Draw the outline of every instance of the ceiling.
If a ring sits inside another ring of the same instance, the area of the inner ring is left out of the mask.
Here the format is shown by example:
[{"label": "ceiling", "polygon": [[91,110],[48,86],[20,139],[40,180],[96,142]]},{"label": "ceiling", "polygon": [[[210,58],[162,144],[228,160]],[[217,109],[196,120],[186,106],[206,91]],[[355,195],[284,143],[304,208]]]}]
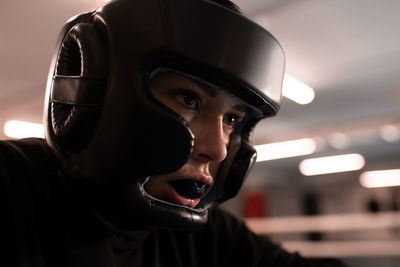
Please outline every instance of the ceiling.
[{"label": "ceiling", "polygon": [[[398,167],[400,156],[400,141],[386,142],[379,135],[381,127],[389,124],[400,129],[400,17],[397,13],[400,9],[400,1],[394,0],[329,0],[325,1],[309,0],[235,0],[246,14],[270,31],[281,42],[286,54],[286,73],[314,88],[316,92],[315,100],[310,105],[299,105],[284,98],[280,114],[259,124],[255,131],[254,142],[258,144],[309,137],[317,137],[320,142],[318,155],[329,155],[351,152],[363,153],[367,162],[366,169]],[[67,19],[78,13],[91,10],[105,1],[97,0],[49,0],[23,1],[1,0],[0,5],[0,31],[2,36],[0,46],[0,126],[10,119],[17,119],[40,123],[48,68],[54,49],[59,30]],[[300,177],[297,170],[297,166],[302,157],[278,160],[257,164],[256,169],[262,172],[267,168],[270,173],[275,173],[275,179],[290,176]],[[347,135],[348,145],[340,148],[333,146],[332,140],[340,134]],[[0,139],[7,138],[0,132]]]}]

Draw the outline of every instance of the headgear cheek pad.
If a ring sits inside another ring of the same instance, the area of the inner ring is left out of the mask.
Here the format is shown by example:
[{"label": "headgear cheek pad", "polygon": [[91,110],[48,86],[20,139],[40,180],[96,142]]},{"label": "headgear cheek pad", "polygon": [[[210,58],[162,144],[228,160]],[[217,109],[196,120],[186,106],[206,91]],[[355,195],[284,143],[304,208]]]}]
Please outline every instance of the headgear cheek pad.
[{"label": "headgear cheek pad", "polygon": [[[255,158],[255,150],[249,145],[248,136],[255,123],[262,118],[273,115],[279,110],[284,69],[284,56],[281,46],[271,34],[243,16],[213,2],[204,0],[116,0],[93,12],[73,17],[62,29],[58,43],[58,49],[53,58],[48,78],[44,116],[46,139],[57,155],[63,167],[63,180],[68,186],[115,226],[122,229],[132,229],[152,225],[183,227],[191,228],[203,225],[207,218],[207,208],[215,202],[220,202],[235,195],[243,182],[245,175]],[[227,157],[221,168],[210,193],[203,198],[199,206],[193,209],[158,200],[147,194],[143,186],[149,176],[170,173],[182,167],[190,157],[195,139],[186,122],[176,113],[157,102],[149,93],[149,81],[151,74],[160,66],[177,70],[215,84],[221,88],[230,88],[229,93],[239,98],[257,112],[249,114],[243,124],[232,134]]]}]

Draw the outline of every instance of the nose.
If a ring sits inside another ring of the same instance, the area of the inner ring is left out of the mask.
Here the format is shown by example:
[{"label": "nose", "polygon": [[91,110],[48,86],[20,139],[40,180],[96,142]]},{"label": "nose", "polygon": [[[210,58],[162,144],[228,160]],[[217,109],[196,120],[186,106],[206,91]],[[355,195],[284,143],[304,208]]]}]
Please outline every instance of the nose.
[{"label": "nose", "polygon": [[229,142],[229,137],[224,131],[223,122],[222,117],[218,116],[218,117],[209,118],[204,118],[204,121],[198,121],[195,123],[189,124],[195,138],[193,150],[192,154],[192,158],[197,161],[203,163],[209,163],[213,162],[217,163],[222,161],[226,158],[227,154],[227,146]]}]

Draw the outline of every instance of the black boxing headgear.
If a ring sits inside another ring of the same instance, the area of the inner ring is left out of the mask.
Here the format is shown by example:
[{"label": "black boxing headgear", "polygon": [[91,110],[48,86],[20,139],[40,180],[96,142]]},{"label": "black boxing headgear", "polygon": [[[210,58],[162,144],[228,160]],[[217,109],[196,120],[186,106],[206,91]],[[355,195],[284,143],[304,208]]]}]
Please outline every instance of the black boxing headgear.
[{"label": "black boxing headgear", "polygon": [[[207,209],[214,203],[221,202],[236,195],[242,184],[248,170],[255,158],[255,150],[249,143],[249,134],[254,125],[262,118],[275,115],[279,109],[281,98],[281,88],[284,71],[284,54],[280,45],[269,32],[240,14],[211,1],[203,0],[116,0],[92,12],[72,18],[64,27],[60,35],[58,49],[52,61],[48,79],[44,117],[47,143],[54,149],[62,164],[64,181],[96,210],[116,227],[122,229],[134,229],[154,225],[192,228],[203,225],[207,219]],[[186,122],[174,112],[167,109],[149,94],[149,78],[160,69],[173,71],[211,83],[222,89],[229,88],[229,93],[242,100],[253,110],[242,124],[231,134],[227,157],[223,162],[213,187],[196,208],[181,206],[156,199],[147,193],[143,185],[150,176],[170,173],[182,167],[190,157],[193,148],[194,138]]]}]

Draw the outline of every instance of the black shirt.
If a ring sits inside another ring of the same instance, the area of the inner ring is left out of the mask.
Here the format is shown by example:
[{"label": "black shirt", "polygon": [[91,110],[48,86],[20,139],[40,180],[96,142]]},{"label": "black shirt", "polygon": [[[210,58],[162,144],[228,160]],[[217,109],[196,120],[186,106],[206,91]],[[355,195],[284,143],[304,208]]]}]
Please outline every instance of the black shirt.
[{"label": "black shirt", "polygon": [[272,266],[276,267],[297,266],[326,266],[339,267],[344,265],[338,261],[329,259],[307,259],[295,254],[288,253],[265,237],[258,236],[249,230],[243,222],[217,208],[210,211],[208,222],[203,230],[194,232],[186,232],[168,229],[151,230],[123,233],[107,226],[95,212],[67,190],[58,179],[60,168],[53,154],[43,139],[26,139],[17,141],[0,141],[0,205],[1,209],[0,254],[0,266],[39,267],[73,267],[94,266],[98,267],[153,266],[190,266],[194,267],[233,266]]}]

